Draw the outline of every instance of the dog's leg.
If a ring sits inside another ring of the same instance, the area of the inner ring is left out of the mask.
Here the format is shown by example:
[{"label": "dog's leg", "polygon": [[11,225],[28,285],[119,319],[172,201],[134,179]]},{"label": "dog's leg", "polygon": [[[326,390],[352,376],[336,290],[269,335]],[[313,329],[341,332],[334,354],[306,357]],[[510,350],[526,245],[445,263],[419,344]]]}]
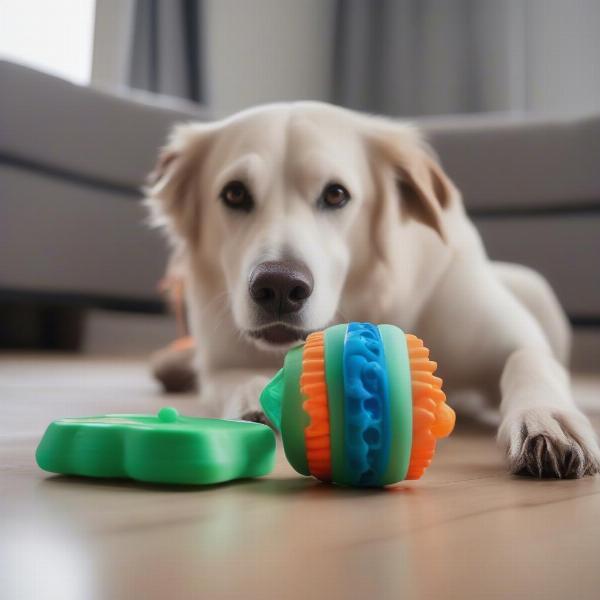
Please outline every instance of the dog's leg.
[{"label": "dog's leg", "polygon": [[568,372],[556,357],[539,323],[524,306],[498,279],[486,261],[468,257],[457,260],[440,285],[422,319],[422,333],[435,350],[449,380],[463,386],[476,385],[484,387],[491,381],[499,382],[501,422],[498,439],[507,456],[511,472],[541,477],[579,477],[598,472],[600,464],[600,451],[590,423],[574,404],[570,389]]},{"label": "dog's leg", "polygon": [[183,347],[176,342],[155,352],[151,358],[151,367],[152,373],[155,378],[162,386],[165,392],[170,393],[181,393],[190,392],[198,389],[198,379],[194,362],[195,358],[195,350],[191,343]]},{"label": "dog's leg", "polygon": [[205,413],[209,416],[228,419],[240,419],[268,423],[260,405],[260,394],[274,373],[270,370],[246,369],[228,369],[214,372],[204,375],[201,398],[201,404]]},{"label": "dog's leg", "polygon": [[553,290],[545,278],[535,270],[521,265],[501,262],[493,262],[492,267],[496,275],[500,280],[517,298],[529,311],[532,316],[537,320],[549,341],[554,354],[564,365],[568,365],[571,348],[571,329],[567,318]]}]

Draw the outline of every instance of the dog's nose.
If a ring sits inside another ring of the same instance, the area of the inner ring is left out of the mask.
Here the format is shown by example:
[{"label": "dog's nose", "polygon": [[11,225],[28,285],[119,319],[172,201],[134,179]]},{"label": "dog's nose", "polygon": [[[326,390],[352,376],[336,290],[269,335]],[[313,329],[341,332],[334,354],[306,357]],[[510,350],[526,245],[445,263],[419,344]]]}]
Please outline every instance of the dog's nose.
[{"label": "dog's nose", "polygon": [[268,261],[261,263],[255,267],[250,276],[249,283],[250,294],[253,300],[257,304],[272,316],[277,316],[294,313],[299,311],[313,291],[313,277],[307,267],[301,263],[294,261],[287,260],[283,261]]}]

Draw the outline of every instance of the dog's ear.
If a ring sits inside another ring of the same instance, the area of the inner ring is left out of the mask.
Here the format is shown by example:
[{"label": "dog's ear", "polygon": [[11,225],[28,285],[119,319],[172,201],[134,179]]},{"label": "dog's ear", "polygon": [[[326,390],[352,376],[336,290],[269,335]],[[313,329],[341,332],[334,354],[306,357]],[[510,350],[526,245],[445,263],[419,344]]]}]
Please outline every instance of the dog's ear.
[{"label": "dog's ear", "polygon": [[149,209],[152,225],[165,229],[173,242],[183,239],[192,244],[196,243],[199,233],[199,219],[200,203],[198,178],[213,128],[211,124],[194,123],[175,126],[166,145],[160,152],[156,165],[147,178],[146,195],[146,205]]},{"label": "dog's ear", "polygon": [[445,242],[449,241],[445,224],[445,212],[458,197],[458,191],[438,163],[433,151],[425,142],[416,128],[406,124],[385,122],[379,122],[373,138],[383,160],[388,163],[396,180],[402,204],[401,214],[416,219],[433,228]]}]

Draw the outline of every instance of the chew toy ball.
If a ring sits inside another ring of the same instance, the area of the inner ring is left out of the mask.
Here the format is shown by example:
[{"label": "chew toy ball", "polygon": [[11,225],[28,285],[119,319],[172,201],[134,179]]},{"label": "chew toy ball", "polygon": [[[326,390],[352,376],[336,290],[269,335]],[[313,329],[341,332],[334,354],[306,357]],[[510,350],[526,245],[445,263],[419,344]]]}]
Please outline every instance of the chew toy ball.
[{"label": "chew toy ball", "polygon": [[283,367],[262,392],[261,401],[265,413],[281,431],[286,457],[297,472],[348,486],[375,487],[390,485],[406,479],[419,479],[435,455],[436,439],[448,436],[454,427],[456,413],[446,404],[441,379],[435,376],[436,363],[429,359],[429,351],[420,339],[394,326],[355,322],[336,326],[309,335],[305,344],[288,351]]}]

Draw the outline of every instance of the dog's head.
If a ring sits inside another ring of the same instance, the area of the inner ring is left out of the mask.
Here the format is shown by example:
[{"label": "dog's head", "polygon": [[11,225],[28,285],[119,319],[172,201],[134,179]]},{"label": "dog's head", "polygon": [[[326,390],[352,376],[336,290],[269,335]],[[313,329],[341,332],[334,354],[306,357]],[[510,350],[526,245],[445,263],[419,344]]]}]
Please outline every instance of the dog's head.
[{"label": "dog's head", "polygon": [[261,347],[284,348],[304,338],[308,332],[328,325],[338,313],[344,288],[351,280],[356,283],[391,251],[390,241],[401,234],[401,223],[419,222],[445,240],[444,212],[455,191],[414,129],[408,125],[360,114],[319,103],[295,103],[260,107],[219,122],[178,126],[161,155],[149,191],[149,204],[155,219],[185,251],[199,272],[207,273],[226,290],[236,328]]}]

